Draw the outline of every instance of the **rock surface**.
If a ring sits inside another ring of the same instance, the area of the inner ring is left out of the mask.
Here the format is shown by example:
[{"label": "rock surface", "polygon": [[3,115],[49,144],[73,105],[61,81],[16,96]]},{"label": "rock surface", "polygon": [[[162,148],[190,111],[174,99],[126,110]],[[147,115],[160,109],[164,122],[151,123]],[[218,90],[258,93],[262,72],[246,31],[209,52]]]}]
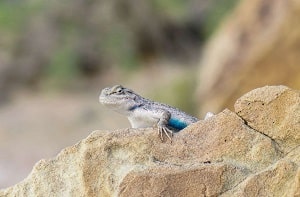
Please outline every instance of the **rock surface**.
[{"label": "rock surface", "polygon": [[239,4],[234,11],[223,24],[218,31],[212,38],[204,51],[201,67],[198,95],[199,107],[204,114],[208,111],[218,112],[227,106],[230,110],[237,98],[254,88],[272,84],[284,84],[295,89],[300,89],[300,74],[299,70],[300,60],[299,52],[300,38],[300,26],[298,26],[300,14],[300,0],[251,0],[253,1],[243,0]]},{"label": "rock surface", "polygon": [[36,164],[28,177],[18,184],[6,189],[0,190],[0,196],[59,196],[271,196],[300,196],[300,128],[300,92],[282,86],[270,87],[266,86],[252,91],[240,98],[235,105],[236,113],[226,109],[222,112],[206,120],[202,120],[190,126],[174,136],[172,144],[170,141],[161,142],[155,129],[128,129],[113,131],[96,131],[86,138],[75,145],[62,150],[55,159],[42,160]]}]

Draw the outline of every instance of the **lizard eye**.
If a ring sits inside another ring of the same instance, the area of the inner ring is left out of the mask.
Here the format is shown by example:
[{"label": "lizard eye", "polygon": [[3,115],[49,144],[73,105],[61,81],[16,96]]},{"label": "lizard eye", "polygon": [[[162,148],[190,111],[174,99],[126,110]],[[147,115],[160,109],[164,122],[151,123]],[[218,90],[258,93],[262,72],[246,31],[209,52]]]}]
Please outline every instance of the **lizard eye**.
[{"label": "lizard eye", "polygon": [[122,88],[118,88],[116,91],[116,93],[122,93],[123,91],[123,89]]}]

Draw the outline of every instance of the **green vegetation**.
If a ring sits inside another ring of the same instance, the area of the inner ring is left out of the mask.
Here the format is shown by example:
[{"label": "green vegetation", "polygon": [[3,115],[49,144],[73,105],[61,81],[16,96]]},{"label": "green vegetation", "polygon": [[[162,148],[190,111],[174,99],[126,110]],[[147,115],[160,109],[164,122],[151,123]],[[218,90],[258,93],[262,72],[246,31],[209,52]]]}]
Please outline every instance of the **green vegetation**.
[{"label": "green vegetation", "polygon": [[8,31],[11,33],[17,33],[27,24],[28,20],[29,19],[43,7],[43,5],[42,1],[34,1],[34,2],[23,0],[14,0],[16,1],[8,0],[1,0],[0,3],[0,23],[1,31]]},{"label": "green vegetation", "polygon": [[[5,51],[13,51],[24,50],[35,51],[27,47],[34,47],[40,49],[39,43],[35,43],[35,39],[31,36],[30,28],[32,23],[36,25],[42,23],[49,28],[54,28],[58,38],[53,45],[55,49],[51,51],[50,58],[46,64],[46,79],[51,79],[59,81],[58,85],[74,78],[80,77],[78,67],[78,57],[80,52],[76,47],[87,39],[92,43],[92,51],[99,54],[99,60],[107,65],[115,65],[123,71],[130,72],[143,64],[143,60],[138,50],[138,46],[139,41],[138,37],[141,31],[148,24],[142,24],[143,20],[128,20],[124,18],[118,18],[113,9],[105,15],[104,19],[95,17],[91,21],[89,17],[98,16],[95,7],[100,6],[107,6],[104,2],[93,1],[93,6],[88,5],[82,6],[84,3],[67,6],[58,2],[48,2],[40,0],[2,0],[0,3],[0,26],[1,36],[0,41]],[[145,10],[145,14],[149,14],[147,11],[157,14],[153,19],[162,21],[161,23],[156,21],[151,27],[169,27],[163,26],[165,22],[171,21],[171,25],[178,23],[180,28],[184,28],[183,23],[188,22],[192,1],[176,0],[168,0],[164,1],[154,0],[148,4],[154,7]],[[224,17],[234,6],[239,0],[226,0],[220,1],[214,0],[214,5],[207,10],[205,24],[200,29],[205,29],[206,39],[208,38],[224,18]],[[150,36],[153,34],[153,38],[159,38],[157,42],[167,42],[163,45],[155,44],[149,48],[168,45],[167,41],[162,39],[170,35],[156,35],[165,31],[146,29]],[[27,41],[20,44],[33,43],[29,46],[20,46],[19,40],[23,39],[25,34]],[[186,86],[184,89],[178,81],[176,88],[186,91]],[[155,42],[155,40],[150,39],[145,42]],[[163,52],[163,48],[156,51]],[[165,57],[159,54],[156,57]],[[136,21],[142,23],[136,25]],[[151,20],[144,20],[151,23]],[[181,31],[175,28],[174,31]],[[91,14],[86,12],[96,12]],[[80,17],[85,15],[87,18]],[[79,15],[75,14],[79,11]]]},{"label": "green vegetation", "polygon": [[204,29],[205,31],[205,35],[207,39],[212,35],[217,28],[226,17],[228,13],[232,10],[239,1],[240,0],[222,0],[220,1],[216,0],[214,4],[214,6],[212,6],[208,12],[207,17],[205,21]]},{"label": "green vegetation", "polygon": [[66,83],[79,74],[78,69],[76,65],[76,58],[75,53],[72,47],[67,45],[65,46],[54,53],[52,59],[50,63],[47,67],[46,74],[47,79],[52,80],[50,81],[55,81],[56,85],[60,86],[61,85],[66,85]]},{"label": "green vegetation", "polygon": [[1,31],[7,31],[12,32],[19,28],[20,28],[21,24],[24,23],[27,17],[26,17],[28,14],[28,8],[26,3],[21,3],[19,4],[15,3],[11,3],[7,1],[0,1],[0,21]]},{"label": "green vegetation", "polygon": [[127,31],[125,27],[122,26],[117,24],[113,24],[108,32],[105,32],[101,38],[101,41],[103,46],[103,50],[106,56],[108,56],[112,59],[113,59],[115,64],[116,64],[124,71],[129,71],[139,67],[137,54],[133,44],[132,45],[133,40],[131,38],[130,32]]},{"label": "green vegetation", "polygon": [[197,108],[195,107],[196,105],[194,98],[194,97],[190,95],[195,95],[196,83],[196,77],[194,72],[193,74],[193,69],[191,69],[191,72],[186,72],[179,78],[174,79],[170,84],[168,87],[161,87],[154,92],[152,98],[163,103],[167,103],[171,105],[172,106],[176,106],[182,110],[192,114],[196,114]]},{"label": "green vegetation", "polygon": [[166,0],[162,1],[160,0],[153,0],[154,9],[163,14],[172,18],[179,19],[181,19],[187,16],[188,9],[188,5],[189,1],[183,0]]}]

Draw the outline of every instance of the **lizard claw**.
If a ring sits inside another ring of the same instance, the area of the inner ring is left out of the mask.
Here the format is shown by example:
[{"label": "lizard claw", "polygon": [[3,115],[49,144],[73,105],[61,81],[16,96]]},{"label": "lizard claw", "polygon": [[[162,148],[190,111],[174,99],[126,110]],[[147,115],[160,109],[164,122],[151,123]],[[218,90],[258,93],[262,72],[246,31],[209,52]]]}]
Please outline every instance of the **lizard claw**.
[{"label": "lizard claw", "polygon": [[167,136],[170,141],[172,142],[173,132],[169,129],[166,127],[159,126],[158,128],[158,132],[162,141],[163,141],[163,133]]}]

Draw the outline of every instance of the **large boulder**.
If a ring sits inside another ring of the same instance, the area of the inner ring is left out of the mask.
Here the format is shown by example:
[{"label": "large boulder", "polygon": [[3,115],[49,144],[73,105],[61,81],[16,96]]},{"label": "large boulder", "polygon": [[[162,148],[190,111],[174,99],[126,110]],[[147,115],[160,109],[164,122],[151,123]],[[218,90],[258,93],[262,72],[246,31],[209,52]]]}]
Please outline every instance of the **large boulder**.
[{"label": "large boulder", "polygon": [[226,107],[230,109],[237,98],[249,91],[255,88],[267,85],[284,84],[295,89],[300,89],[300,58],[299,54],[300,36],[300,26],[298,25],[300,14],[300,0],[251,0],[253,1],[242,0],[233,12],[222,25],[206,46],[201,63],[200,78],[198,92],[198,99],[201,112],[213,111],[217,112]]},{"label": "large boulder", "polygon": [[222,112],[206,120],[201,120],[175,135],[172,142],[168,141],[161,142],[156,129],[126,129],[114,131],[96,131],[86,138],[75,145],[64,149],[54,159],[42,160],[36,164],[28,177],[21,182],[9,188],[0,190],[0,196],[140,196],[267,196],[293,196],[300,195],[300,152],[299,139],[300,111],[299,92],[283,86],[271,87],[267,86],[253,91],[240,98],[236,104],[236,113],[226,109]]}]

